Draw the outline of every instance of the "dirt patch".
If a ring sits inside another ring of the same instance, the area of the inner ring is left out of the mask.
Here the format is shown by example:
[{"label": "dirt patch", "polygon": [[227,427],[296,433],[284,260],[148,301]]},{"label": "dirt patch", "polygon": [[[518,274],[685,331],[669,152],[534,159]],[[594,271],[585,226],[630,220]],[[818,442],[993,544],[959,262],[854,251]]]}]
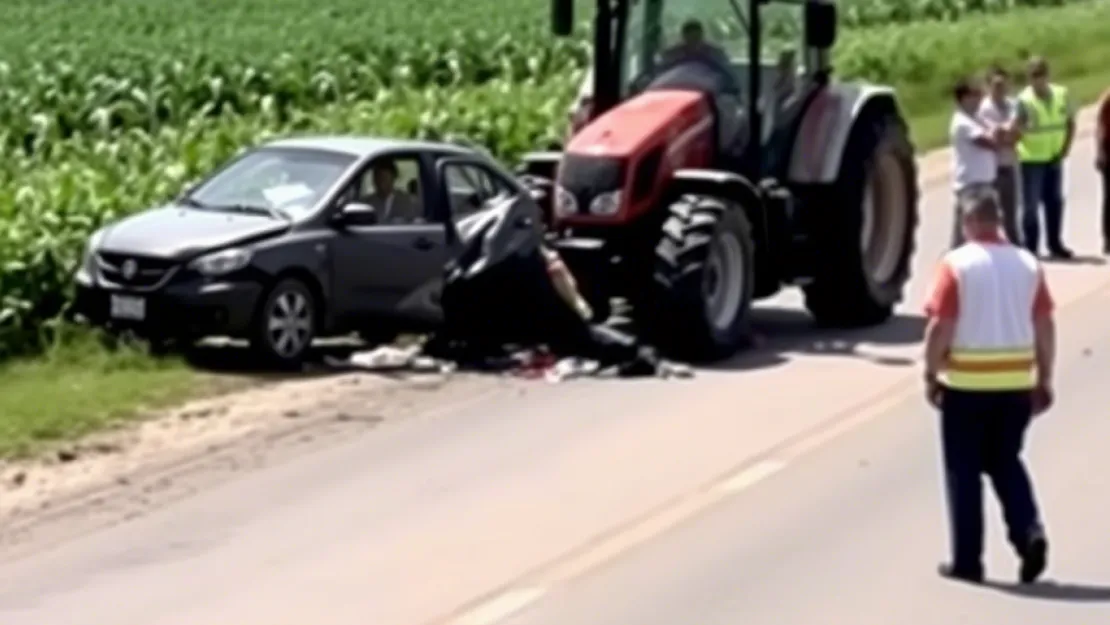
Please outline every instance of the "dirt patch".
[{"label": "dirt patch", "polygon": [[420,416],[441,407],[448,408],[510,384],[507,380],[462,374],[391,377],[361,373],[346,374],[259,386],[191,402],[125,428],[97,435],[76,444],[59,447],[39,460],[0,463],[0,550],[9,551],[33,541],[35,547],[139,515],[241,472],[269,465],[296,453],[302,453],[340,442],[395,420]]}]

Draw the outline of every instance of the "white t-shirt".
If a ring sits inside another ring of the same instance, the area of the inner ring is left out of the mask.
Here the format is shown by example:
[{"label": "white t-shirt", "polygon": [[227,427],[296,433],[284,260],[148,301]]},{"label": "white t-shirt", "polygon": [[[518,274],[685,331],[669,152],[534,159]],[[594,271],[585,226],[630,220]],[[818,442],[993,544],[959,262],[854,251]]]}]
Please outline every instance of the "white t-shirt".
[{"label": "white t-shirt", "polygon": [[[990,97],[985,97],[982,101],[979,111],[979,117],[988,124],[996,126],[1006,125],[1018,119],[1020,112],[1020,103],[1016,98],[1007,97],[1001,107]],[[999,166],[1011,166],[1017,163],[1016,150],[1012,147],[1006,147],[997,151],[996,156]]]},{"label": "white t-shirt", "polygon": [[973,184],[992,184],[996,180],[998,163],[995,150],[974,144],[974,139],[987,135],[988,129],[983,123],[959,109],[952,117],[949,134],[954,153],[955,169],[953,180],[955,190],[959,191]]}]

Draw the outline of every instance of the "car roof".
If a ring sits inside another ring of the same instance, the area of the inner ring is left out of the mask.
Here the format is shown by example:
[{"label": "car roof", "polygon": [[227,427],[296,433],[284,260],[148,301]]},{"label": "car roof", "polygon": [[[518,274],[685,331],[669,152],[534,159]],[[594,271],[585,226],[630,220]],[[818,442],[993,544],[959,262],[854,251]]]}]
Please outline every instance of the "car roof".
[{"label": "car roof", "polygon": [[435,152],[466,155],[479,155],[480,153],[466,146],[449,143],[365,136],[318,135],[284,138],[267,142],[263,147],[323,150],[342,153],[362,159],[387,151],[404,151]]}]

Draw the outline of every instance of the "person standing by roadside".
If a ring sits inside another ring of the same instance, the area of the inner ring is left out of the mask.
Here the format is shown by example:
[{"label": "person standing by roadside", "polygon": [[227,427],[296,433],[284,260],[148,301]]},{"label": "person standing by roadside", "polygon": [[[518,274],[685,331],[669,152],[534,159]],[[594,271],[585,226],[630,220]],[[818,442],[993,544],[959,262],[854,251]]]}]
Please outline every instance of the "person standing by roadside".
[{"label": "person standing by roadside", "polygon": [[1050,257],[1057,259],[1070,259],[1075,255],[1065,245],[1062,239],[1064,205],[1063,176],[1063,165],[1070,152],[1075,132],[1075,113],[1066,88],[1049,82],[1049,66],[1043,58],[1035,57],[1028,62],[1029,85],[1021,92],[1018,98],[1023,108],[1027,122],[1017,146],[1023,189],[1023,243],[1028,250],[1037,255],[1039,248],[1040,222],[1040,206],[1044,207],[1045,237]]},{"label": "person standing by roadside", "polygon": [[998,169],[996,152],[1000,146],[1001,130],[991,128],[979,119],[978,113],[982,99],[982,92],[977,83],[969,79],[962,79],[953,87],[953,95],[956,106],[950,124],[949,135],[953,150],[955,171],[953,177],[955,204],[951,245],[954,249],[964,242],[960,216],[961,202],[967,199],[993,193]]},{"label": "person standing by roadside", "polygon": [[1055,333],[1052,298],[1036,256],[1000,238],[1002,215],[996,197],[985,196],[964,201],[962,223],[968,243],[945,254],[926,309],[929,319],[925,334],[925,391],[928,402],[939,410],[944,471],[951,527],[951,559],[940,567],[942,576],[975,583],[983,582],[983,505],[981,475],[987,474],[1002,508],[1010,542],[1021,561],[1018,577],[1022,583],[1033,583],[1046,569],[1048,544],[1028,474],[1021,457],[1025,433],[1033,417],[1046,411],[1052,403],[1052,380],[1055,357]]},{"label": "person standing by roadside", "polygon": [[1096,168],[1101,172],[1102,186],[1102,209],[1101,214],[1103,242],[1103,250],[1105,254],[1110,255],[1110,87],[1101,96],[1097,109],[1096,130]]},{"label": "person standing by roadside", "polygon": [[1001,141],[996,153],[997,171],[995,186],[1003,213],[1003,227],[1008,240],[1015,244],[1020,244],[1021,238],[1018,222],[1020,191],[1020,182],[1016,149],[1016,144],[1020,137],[1020,128],[1024,121],[1024,114],[1020,104],[1010,93],[1009,75],[1001,66],[993,66],[988,73],[989,93],[982,101],[979,110],[979,118],[991,127],[1002,129]]}]

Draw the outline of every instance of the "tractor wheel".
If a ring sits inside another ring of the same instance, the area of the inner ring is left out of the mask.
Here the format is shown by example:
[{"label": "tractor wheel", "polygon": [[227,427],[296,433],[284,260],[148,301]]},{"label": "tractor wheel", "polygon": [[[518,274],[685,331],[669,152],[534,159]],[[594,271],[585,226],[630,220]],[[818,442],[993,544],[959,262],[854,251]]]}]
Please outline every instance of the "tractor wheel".
[{"label": "tractor wheel", "polygon": [[805,288],[806,307],[819,323],[827,326],[858,327],[882,323],[891,316],[910,278],[915,232],[918,220],[918,192],[916,165],[906,123],[893,112],[874,112],[859,119],[851,131],[833,198],[827,205],[817,209],[824,215],[815,234],[819,265],[813,282]]},{"label": "tractor wheel", "polygon": [[698,361],[716,360],[733,354],[748,338],[748,324],[754,284],[754,246],[750,224],[742,208],[719,198],[696,195],[684,195],[671,204],[655,254],[655,270],[649,309],[637,315],[649,319],[648,330],[658,346],[674,355]]}]

